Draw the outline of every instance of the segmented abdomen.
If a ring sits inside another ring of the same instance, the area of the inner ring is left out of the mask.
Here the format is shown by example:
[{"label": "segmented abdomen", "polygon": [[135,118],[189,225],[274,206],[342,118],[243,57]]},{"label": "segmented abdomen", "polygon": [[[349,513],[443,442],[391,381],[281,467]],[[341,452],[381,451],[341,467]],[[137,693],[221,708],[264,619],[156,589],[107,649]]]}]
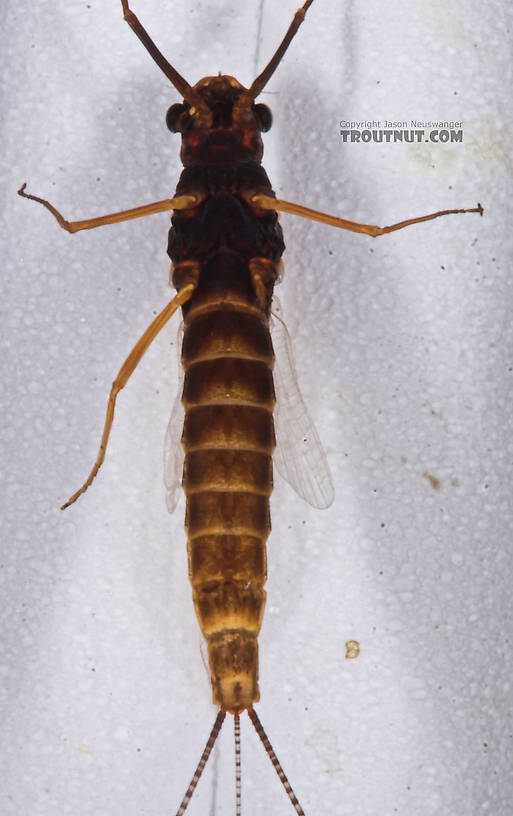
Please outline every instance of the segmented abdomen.
[{"label": "segmented abdomen", "polygon": [[[230,712],[242,711],[258,699],[258,652],[257,639],[265,604],[266,557],[265,543],[270,531],[269,496],[272,490],[272,454],[275,445],[272,413],[275,402],[272,375],[273,353],[266,314],[257,305],[249,286],[231,286],[219,271],[224,259],[218,255],[210,264],[216,268],[206,278],[209,284],[199,288],[186,311],[182,361],[185,371],[183,395],[185,418],[182,442],[185,452],[183,486],[187,498],[186,525],[188,540],[189,572],[196,612],[203,634],[207,640],[214,702]],[[233,256],[226,264],[233,267]]]}]

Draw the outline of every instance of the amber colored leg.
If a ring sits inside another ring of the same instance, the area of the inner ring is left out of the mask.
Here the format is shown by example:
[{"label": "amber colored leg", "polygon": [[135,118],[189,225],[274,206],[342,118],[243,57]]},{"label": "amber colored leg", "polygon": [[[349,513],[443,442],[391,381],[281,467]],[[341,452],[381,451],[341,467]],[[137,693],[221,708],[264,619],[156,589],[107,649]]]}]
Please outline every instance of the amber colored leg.
[{"label": "amber colored leg", "polygon": [[483,207],[479,203],[475,208],[463,209],[448,209],[409,219],[384,227],[354,222],[294,203],[274,198],[264,194],[247,194],[246,199],[250,205],[266,210],[273,210],[298,215],[307,219],[319,221],[326,224],[351,231],[365,234],[375,237],[418,223],[430,220],[450,214],[469,213],[475,212],[483,215]]},{"label": "amber colored leg", "polygon": [[177,309],[181,307],[192,295],[195,288],[194,284],[188,284],[182,288],[169,304],[161,311],[139,339],[124,362],[117,376],[112,385],[109,396],[104,427],[99,450],[96,460],[88,477],[84,483],[60,509],[65,509],[75,502],[80,495],[85,492],[92,482],[103,462],[107,444],[114,417],[115,402],[118,393],[123,388],[145,352],[153,340]]},{"label": "amber colored leg", "polygon": [[46,200],[25,192],[26,182],[18,191],[19,195],[28,199],[33,200],[41,204],[51,212],[61,227],[71,233],[100,226],[124,221],[169,210],[178,210],[190,208],[200,203],[198,195],[184,195],[169,199],[161,200],[130,209],[104,215],[89,219],[68,222],[55,207]]}]

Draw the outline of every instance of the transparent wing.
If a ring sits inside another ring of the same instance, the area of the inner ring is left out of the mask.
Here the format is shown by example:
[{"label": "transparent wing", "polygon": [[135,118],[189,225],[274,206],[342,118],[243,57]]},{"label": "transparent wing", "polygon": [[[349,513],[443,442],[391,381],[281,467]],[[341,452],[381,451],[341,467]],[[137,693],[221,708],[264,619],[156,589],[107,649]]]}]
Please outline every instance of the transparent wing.
[{"label": "transparent wing", "polygon": [[[293,488],[298,494],[314,507],[326,508],[333,502],[334,492],[329,466],[322,446],[299,389],[289,333],[280,314],[282,310],[278,300],[274,296],[273,318],[271,322],[271,333],[275,357],[274,374],[274,384],[277,400],[274,415],[277,446],[273,459],[279,473]],[[184,410],[181,400],[184,376],[180,358],[183,335],[183,322],[178,330],[177,345],[179,360],[179,385],[165,437],[164,452],[164,481],[166,489],[166,501],[169,512],[173,513],[179,500],[183,473],[184,453],[181,441],[184,419]]]},{"label": "transparent wing", "polygon": [[166,490],[166,502],[169,512],[173,513],[179,500],[182,482],[184,458],[184,452],[181,442],[184,420],[184,409],[181,401],[184,375],[180,356],[184,330],[182,321],[178,330],[177,343],[179,370],[179,385],[177,395],[174,402],[164,441],[164,482]]},{"label": "transparent wing", "polygon": [[293,488],[299,495],[315,508],[326,508],[333,502],[334,490],[330,471],[326,456],[299,389],[289,333],[281,316],[281,307],[278,300],[274,296],[271,326],[272,341],[275,355],[274,376],[274,383],[276,398],[274,417],[277,446],[273,459],[279,473]]}]

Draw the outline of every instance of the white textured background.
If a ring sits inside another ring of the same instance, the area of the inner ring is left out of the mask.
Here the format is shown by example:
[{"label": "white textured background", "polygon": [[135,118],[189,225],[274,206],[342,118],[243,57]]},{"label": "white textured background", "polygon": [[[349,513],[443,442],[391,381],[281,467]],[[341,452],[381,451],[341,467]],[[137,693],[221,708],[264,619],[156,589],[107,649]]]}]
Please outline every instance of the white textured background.
[{"label": "white textured background", "polygon": [[[472,215],[431,222],[375,241],[285,215],[287,273],[280,294],[293,338],[301,384],[326,448],[336,483],[336,501],[329,511],[314,511],[279,481],[273,498],[267,611],[261,636],[261,717],[308,816],[507,816],[512,804],[511,584],[512,580],[511,433],[512,368],[511,180],[511,8],[506,2],[469,0],[316,0],[286,59],[261,98],[273,107],[275,126],[266,137],[265,164],[278,195],[348,217],[383,224],[444,207],[485,205],[485,218]],[[187,580],[182,501],[173,518],[166,513],[161,477],[161,444],[176,385],[176,321],[156,342],[120,399],[107,462],[89,493],[64,514],[57,507],[82,482],[96,453],[108,387],[130,347],[167,299],[166,214],[69,236],[40,207],[15,196],[21,181],[59,207],[67,218],[88,217],[171,195],[179,173],[178,140],[164,129],[165,108],[178,99],[122,19],[118,0],[3,0],[1,5],[3,106],[2,191],[3,202],[2,435],[3,455],[1,574],[2,703],[0,813],[5,816],[173,816],[215,717]],[[167,56],[191,82],[222,69],[248,84],[274,51],[298,1],[134,0],[134,8]],[[462,145],[343,145],[337,132],[340,118],[463,119],[465,135]],[[243,798],[246,816],[293,813],[245,718]],[[190,809],[190,814],[233,814],[230,724]],[[361,657],[346,661],[344,642],[352,637],[361,643]],[[441,481],[435,491],[425,473]]]}]

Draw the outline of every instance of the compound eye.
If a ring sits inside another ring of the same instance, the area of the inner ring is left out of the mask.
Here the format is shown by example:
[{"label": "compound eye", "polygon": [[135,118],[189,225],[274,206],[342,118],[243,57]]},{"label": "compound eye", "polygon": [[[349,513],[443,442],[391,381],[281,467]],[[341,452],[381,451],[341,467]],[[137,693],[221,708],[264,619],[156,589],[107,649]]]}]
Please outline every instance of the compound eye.
[{"label": "compound eye", "polygon": [[265,132],[269,131],[272,125],[272,114],[270,108],[266,105],[262,103],[259,103],[253,106],[253,111],[258,123],[261,132]]},{"label": "compound eye", "polygon": [[166,125],[171,132],[181,132],[183,126],[184,118],[183,118],[187,111],[187,106],[183,103],[176,103],[170,106],[166,114]]}]

